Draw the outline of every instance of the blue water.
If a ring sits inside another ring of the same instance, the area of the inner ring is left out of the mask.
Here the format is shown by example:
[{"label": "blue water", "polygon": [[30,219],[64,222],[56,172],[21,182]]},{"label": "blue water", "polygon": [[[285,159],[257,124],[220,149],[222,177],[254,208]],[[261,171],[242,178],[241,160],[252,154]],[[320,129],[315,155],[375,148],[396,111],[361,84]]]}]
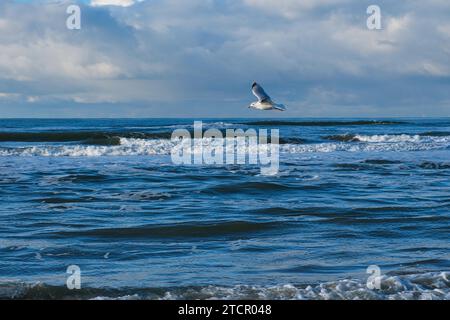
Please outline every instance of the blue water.
[{"label": "blue water", "polygon": [[[294,119],[274,121],[243,119],[205,119],[205,128],[263,128],[280,130],[280,169],[277,175],[263,176],[258,165],[174,165],[171,160],[170,135],[175,128],[192,129],[194,119],[88,120],[0,120],[0,297],[51,298],[250,298],[314,299],[331,298],[395,298],[414,299],[431,298],[450,299],[450,119]],[[79,265],[82,273],[82,290],[68,291],[65,287],[68,265]],[[378,265],[382,273],[382,289],[373,291],[366,287],[368,265]]]}]

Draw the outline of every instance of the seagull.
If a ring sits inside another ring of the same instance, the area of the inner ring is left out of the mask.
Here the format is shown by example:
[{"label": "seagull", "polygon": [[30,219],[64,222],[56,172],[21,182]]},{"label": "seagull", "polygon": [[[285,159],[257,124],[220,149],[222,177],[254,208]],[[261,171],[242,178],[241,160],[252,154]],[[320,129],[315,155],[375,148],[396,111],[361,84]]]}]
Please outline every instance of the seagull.
[{"label": "seagull", "polygon": [[252,91],[254,95],[258,98],[258,102],[252,102],[249,107],[250,108],[262,110],[272,110],[285,111],[286,107],[282,104],[280,104],[274,103],[270,97],[258,83],[254,82],[252,86]]}]

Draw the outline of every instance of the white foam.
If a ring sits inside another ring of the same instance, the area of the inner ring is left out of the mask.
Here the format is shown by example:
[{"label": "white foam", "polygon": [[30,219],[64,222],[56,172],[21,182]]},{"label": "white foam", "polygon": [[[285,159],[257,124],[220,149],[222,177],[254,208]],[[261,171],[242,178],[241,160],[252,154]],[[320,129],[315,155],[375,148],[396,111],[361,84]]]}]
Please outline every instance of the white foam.
[{"label": "white foam", "polygon": [[370,152],[403,151],[416,151],[439,150],[450,148],[450,137],[423,137],[416,135],[404,135],[356,135],[355,138],[358,139],[359,143],[351,142],[335,142],[312,144],[301,144],[303,145],[292,144],[282,145],[280,149],[282,152],[291,153],[331,152],[335,152],[339,151],[346,152]]},{"label": "white foam", "polygon": [[[252,285],[220,286],[212,285],[195,287],[195,286],[172,288],[164,290],[163,288],[147,288],[143,287],[133,288],[128,287],[122,290],[118,287],[113,294],[110,290],[106,289],[97,296],[86,295],[86,299],[103,300],[125,300],[148,299],[174,300],[185,299],[194,300],[198,299],[202,300],[211,299],[237,300],[246,299],[254,300],[258,299],[268,300],[272,299],[285,300],[386,300],[450,300],[450,272],[445,271],[403,275],[384,275],[380,277],[381,289],[368,289],[366,279],[344,279],[333,281],[299,285],[289,284],[282,284],[270,286]],[[55,296],[54,287],[49,287],[42,283],[29,284],[3,279],[0,283],[0,298],[21,298],[34,292],[39,296],[43,294]]]},{"label": "white foam", "polygon": [[411,142],[416,143],[425,142],[427,141],[422,141],[423,139],[418,135],[412,135],[402,134],[400,135],[356,135],[355,138],[356,139],[361,142],[378,143],[387,142],[391,143],[396,142]]},{"label": "white foam", "polygon": [[367,288],[366,282],[362,280],[350,279],[322,283],[314,285],[298,286],[290,284],[267,287],[255,286],[246,286],[224,287],[211,286],[199,288],[197,292],[187,292],[180,294],[176,294],[172,292],[166,292],[162,299],[184,299],[188,298],[211,299],[276,299],[307,300],[311,299],[328,300],[365,300],[369,299],[388,300],[446,300],[450,299],[450,284],[448,272],[428,273],[404,276],[381,276],[381,290]]},{"label": "white foam", "polygon": [[88,157],[111,156],[153,155],[158,155],[169,154],[173,144],[170,140],[156,139],[152,140],[138,139],[131,139],[121,138],[119,146],[99,146],[77,145],[52,146],[48,145],[42,146],[35,146],[19,148],[4,148],[0,149],[0,156],[33,156],[56,157]]},{"label": "white foam", "polygon": [[[158,155],[170,155],[172,149],[180,144],[166,139],[146,139],[120,138],[120,145],[114,146],[74,145],[37,145],[25,147],[0,147],[0,156],[32,156],[55,157],[89,157],[112,156],[134,156],[141,155],[145,156]],[[425,137],[406,135],[374,135],[370,136],[359,135],[355,136],[362,142],[357,143],[353,142],[331,142],[311,144],[288,144],[280,145],[280,152],[293,154],[304,153],[351,152],[372,152],[395,151],[416,151],[439,150],[450,148],[450,137]],[[216,140],[205,138],[202,141],[203,146],[207,148],[219,144],[226,145],[227,139]],[[257,153],[258,149],[253,146],[249,148],[245,147],[248,153]],[[197,150],[193,149],[194,154]]]},{"label": "white foam", "polygon": [[[56,157],[88,157],[111,156],[162,155],[169,155],[174,147],[181,147],[180,143],[164,139],[137,139],[121,138],[119,146],[100,146],[78,145],[52,146],[48,145],[42,146],[34,146],[18,148],[0,148],[0,156],[33,156]],[[208,150],[208,148],[212,148],[218,144],[223,146],[226,152],[225,145],[234,143],[233,139],[219,139],[215,140],[211,138],[204,138],[202,141],[203,150]],[[240,146],[235,143],[235,152],[239,147],[244,148],[249,153],[258,153],[258,147],[255,145],[249,145],[247,140],[246,146]],[[190,153],[194,153],[201,152],[202,149],[194,148],[190,149]]]},{"label": "white foam", "polygon": [[281,152],[294,154],[297,153],[319,153],[342,152],[382,152],[395,151],[399,152],[408,151],[417,151],[440,150],[448,148],[450,144],[446,144],[442,145],[438,144],[414,144],[406,143],[384,144],[365,144],[351,145],[347,144],[325,143],[320,144],[306,145],[283,145],[280,149]]},{"label": "white foam", "polygon": [[381,289],[369,289],[365,280],[355,279],[347,279],[308,285],[297,285],[289,284],[270,286],[257,286],[241,285],[229,287],[221,286],[192,287],[184,289],[180,288],[166,291],[158,296],[151,294],[149,296],[132,294],[118,297],[101,296],[96,298],[104,300],[113,299],[150,299],[171,300],[188,299],[213,300],[217,299],[230,300],[239,300],[243,299],[258,300],[450,300],[450,284],[448,272],[436,272],[401,276],[384,276],[380,277]]}]

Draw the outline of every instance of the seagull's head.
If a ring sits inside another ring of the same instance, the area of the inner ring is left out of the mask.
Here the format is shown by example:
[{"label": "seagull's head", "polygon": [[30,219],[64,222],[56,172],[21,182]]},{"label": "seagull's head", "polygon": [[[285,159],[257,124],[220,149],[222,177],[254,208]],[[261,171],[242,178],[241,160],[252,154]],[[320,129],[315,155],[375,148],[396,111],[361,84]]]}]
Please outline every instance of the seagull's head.
[{"label": "seagull's head", "polygon": [[249,108],[255,108],[255,106],[256,102],[252,102],[248,107]]}]

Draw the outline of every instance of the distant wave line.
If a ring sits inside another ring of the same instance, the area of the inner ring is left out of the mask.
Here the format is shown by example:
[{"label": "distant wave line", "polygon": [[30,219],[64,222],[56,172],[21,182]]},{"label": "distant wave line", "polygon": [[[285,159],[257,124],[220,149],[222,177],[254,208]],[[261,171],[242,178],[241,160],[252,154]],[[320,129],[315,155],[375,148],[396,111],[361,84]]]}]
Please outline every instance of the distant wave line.
[{"label": "distant wave line", "polygon": [[250,125],[254,125],[281,126],[352,126],[375,125],[394,125],[407,124],[407,122],[399,121],[393,121],[371,120],[347,121],[294,121],[272,120],[262,120],[260,121],[241,122],[240,124]]}]

